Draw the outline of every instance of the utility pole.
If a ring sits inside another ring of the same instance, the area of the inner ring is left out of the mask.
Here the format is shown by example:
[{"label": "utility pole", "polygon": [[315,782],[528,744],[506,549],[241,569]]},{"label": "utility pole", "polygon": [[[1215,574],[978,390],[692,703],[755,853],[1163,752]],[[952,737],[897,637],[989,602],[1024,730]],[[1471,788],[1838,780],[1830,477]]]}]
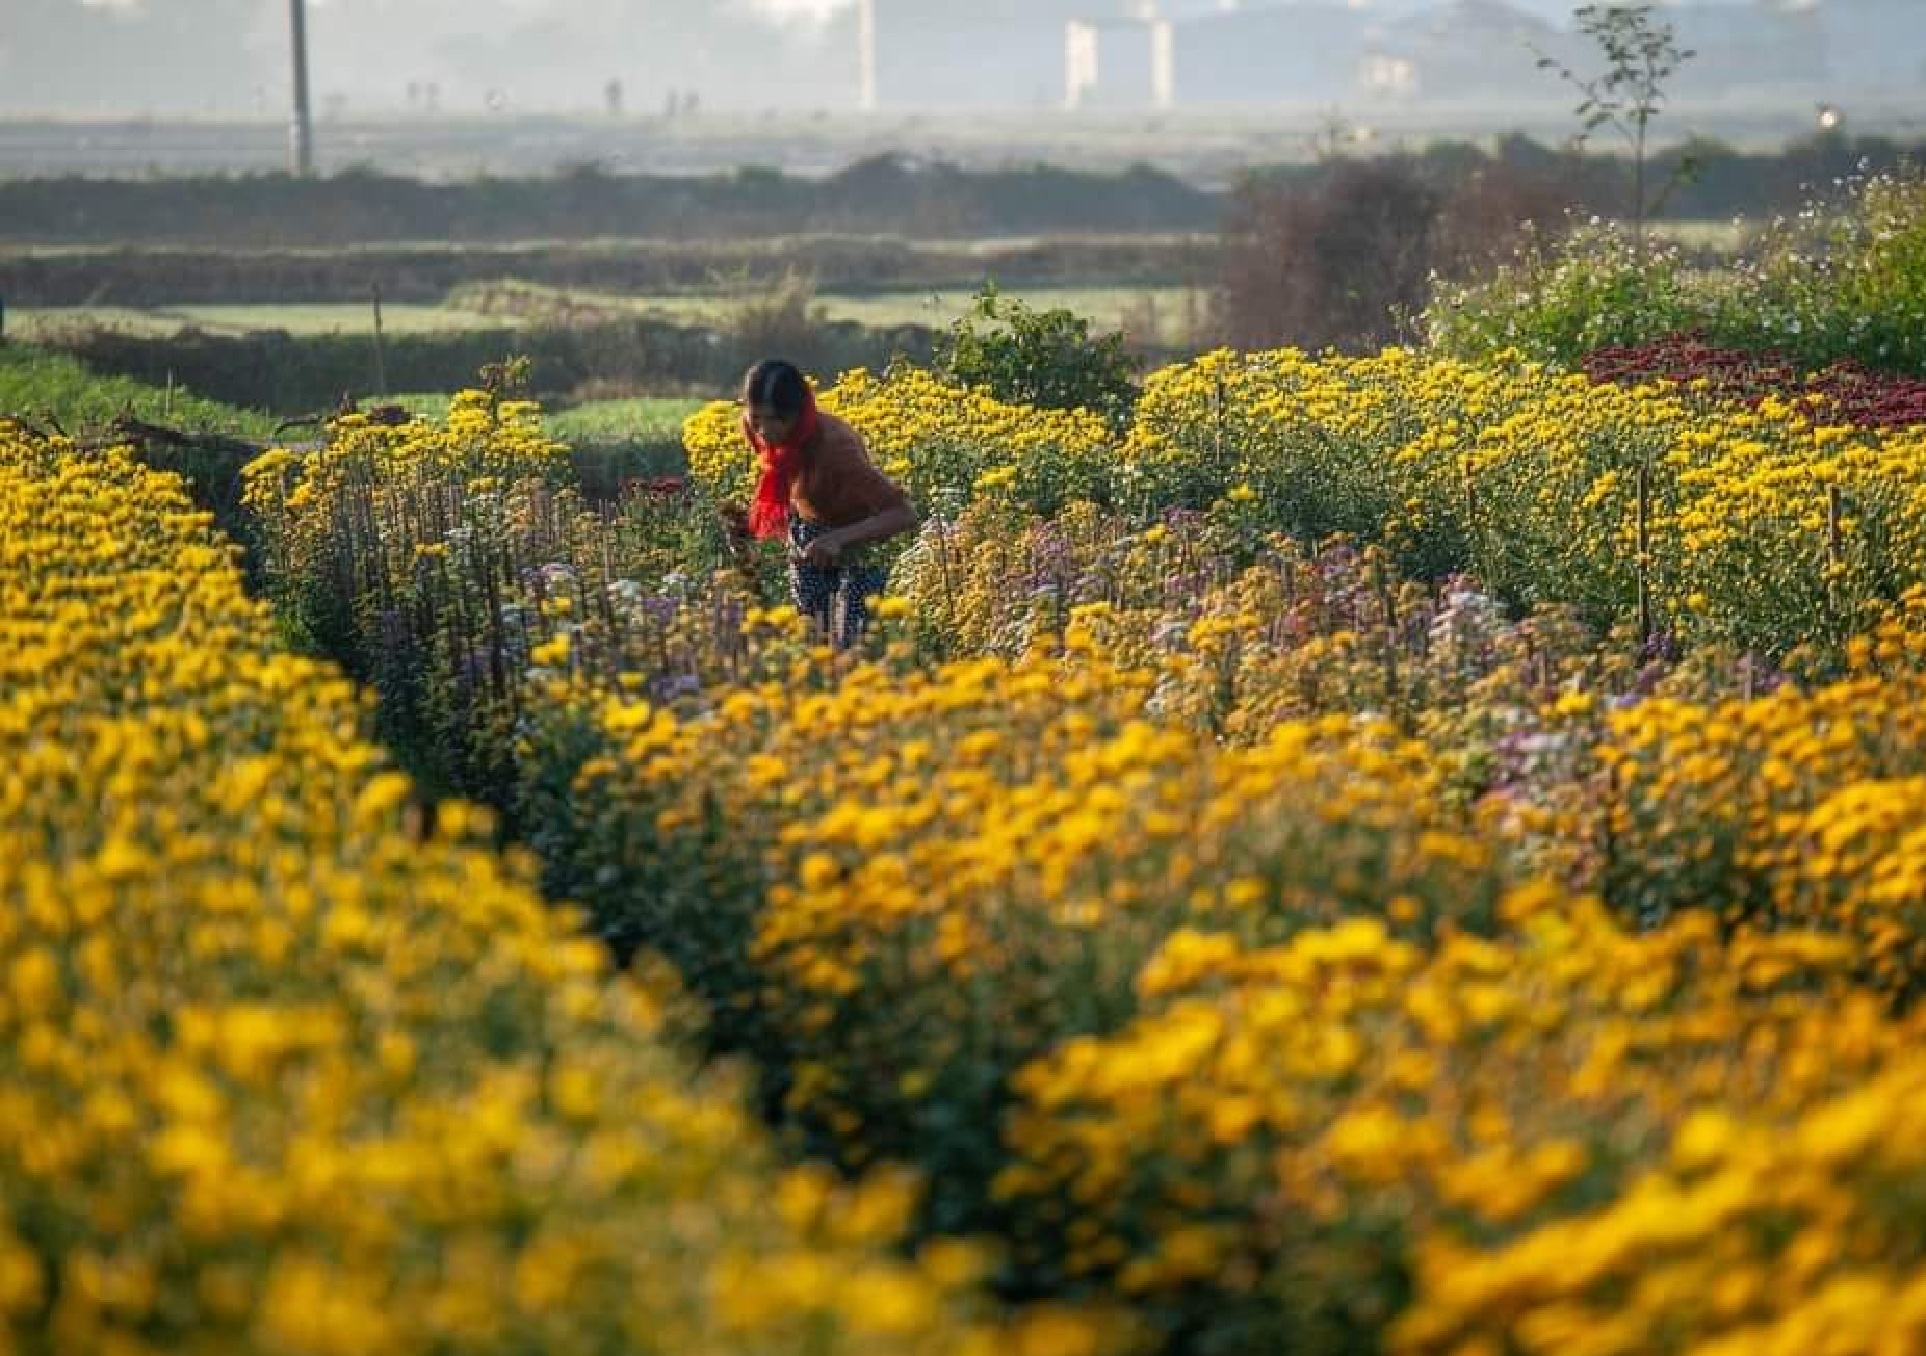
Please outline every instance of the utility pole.
[{"label": "utility pole", "polygon": [[293,69],[293,118],[291,132],[291,170],[297,178],[308,178],[313,172],[313,142],[309,95],[305,0],[290,0],[290,14]]}]

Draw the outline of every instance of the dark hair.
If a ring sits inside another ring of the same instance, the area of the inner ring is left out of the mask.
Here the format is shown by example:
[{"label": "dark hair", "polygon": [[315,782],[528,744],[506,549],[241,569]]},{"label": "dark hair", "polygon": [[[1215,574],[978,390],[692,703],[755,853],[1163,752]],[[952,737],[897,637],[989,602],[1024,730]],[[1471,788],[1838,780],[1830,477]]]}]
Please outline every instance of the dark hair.
[{"label": "dark hair", "polygon": [[791,363],[778,359],[765,359],[752,366],[745,375],[742,392],[743,403],[750,408],[766,408],[783,418],[794,418],[804,409],[808,396],[808,387],[801,371]]}]

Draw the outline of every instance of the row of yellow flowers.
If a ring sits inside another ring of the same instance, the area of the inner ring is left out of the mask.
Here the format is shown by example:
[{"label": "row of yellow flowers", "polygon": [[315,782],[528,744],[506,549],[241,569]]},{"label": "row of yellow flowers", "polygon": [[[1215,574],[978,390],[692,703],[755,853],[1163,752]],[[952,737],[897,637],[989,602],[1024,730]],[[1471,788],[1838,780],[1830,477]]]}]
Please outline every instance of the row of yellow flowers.
[{"label": "row of yellow flowers", "polygon": [[1189,492],[1201,468],[1212,471],[1203,493],[1244,486],[1278,522],[1315,535],[1342,529],[1383,541],[1409,569],[1428,575],[1466,568],[1509,599],[1569,602],[1600,622],[1633,615],[1643,580],[1655,622],[1684,642],[1722,641],[1780,656],[1801,644],[1844,641],[1909,584],[1926,580],[1926,547],[1918,528],[1926,475],[1926,428],[1862,432],[1830,422],[1824,406],[1768,400],[1755,410],[1709,404],[1684,387],[1607,387],[1507,357],[1470,365],[1390,349],[1374,358],[1310,358],[1300,353],[1216,354],[1153,375],[1121,458],[1165,494]]},{"label": "row of yellow flowers", "polygon": [[411,788],[367,739],[370,702],[330,666],[283,652],[266,609],[244,597],[235,553],[188,504],[178,478],[144,471],[123,454],[87,455],[0,421],[0,1352],[484,1353],[1086,1350],[1098,1334],[1084,1319],[1047,1311],[1006,1330],[972,1297],[987,1257],[963,1245],[895,1252],[915,1194],[900,1175],[845,1187],[818,1169],[782,1170],[728,1076],[698,1079],[664,1034],[680,1003],[666,985],[612,973],[604,949],[535,892],[531,862],[478,847],[482,812],[446,803],[429,831],[410,808]]},{"label": "row of yellow flowers", "polygon": [[934,1219],[946,1225],[986,1223],[985,1177],[1000,1159],[997,1122],[1013,1068],[1071,1032],[1110,1029],[1135,1007],[1130,987],[1144,959],[1175,926],[1207,918],[1252,939],[1270,939],[1350,913],[1392,909],[1401,931],[1426,937],[1447,918],[1482,927],[1497,889],[1490,854],[1449,829],[1421,749],[1376,723],[1288,724],[1251,749],[1222,750],[1206,735],[1141,719],[1146,677],[1082,652],[1090,637],[1073,628],[1069,655],[968,661],[923,674],[870,665],[847,673],[831,692],[774,683],[730,694],[714,719],[693,719],[612,697],[598,714],[606,753],[584,762],[574,788],[574,875],[616,910],[624,899],[669,911],[644,928],[703,980],[718,1007],[750,1014],[741,1032],[783,1084],[787,1110],[848,1162],[883,1154],[931,1169]]},{"label": "row of yellow flowers", "polygon": [[1588,875],[1627,915],[1653,921],[1684,907],[1709,909],[1730,924],[1823,928],[1852,938],[1862,979],[1908,1002],[1926,981],[1926,841],[1920,830],[1922,776],[1926,778],[1926,590],[1916,590],[1871,633],[1849,644],[1850,675],[1809,689],[1786,683],[1767,696],[1706,702],[1659,698],[1593,717],[1598,795],[1581,796],[1563,826],[1597,845]]},{"label": "row of yellow flowers", "polygon": [[[1138,979],[1147,1014],[1107,1039],[1072,1039],[1018,1074],[1022,1100],[1008,1131],[1012,1159],[995,1188],[1020,1218],[1055,1225],[1036,1259],[1127,1293],[1168,1324],[1238,1350],[1589,1353],[1905,1350],[1922,1336],[1920,1310],[1887,1306],[1918,1287],[1926,1229],[1915,1195],[1892,1195],[1923,1163],[1918,1136],[1898,1130],[1920,1085],[1919,1021],[1891,1022],[1874,997],[1843,982],[1852,945],[1809,933],[1745,934],[1723,943],[1705,914],[1637,938],[1621,932],[1591,903],[1541,886],[1519,889],[1502,906],[1508,928],[1494,939],[1455,935],[1429,951],[1398,939],[1372,918],[1254,950],[1219,932],[1175,934]],[[1840,1312],[1848,1295],[1875,1307],[1861,1315]]]}]

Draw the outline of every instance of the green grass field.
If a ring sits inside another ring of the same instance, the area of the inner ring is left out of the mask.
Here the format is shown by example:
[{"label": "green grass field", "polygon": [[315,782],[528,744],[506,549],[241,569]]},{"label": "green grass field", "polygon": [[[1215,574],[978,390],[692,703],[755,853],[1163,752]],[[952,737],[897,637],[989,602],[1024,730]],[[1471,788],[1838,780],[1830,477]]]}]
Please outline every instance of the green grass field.
[{"label": "green grass field", "polygon": [[589,402],[551,414],[546,421],[550,433],[573,448],[572,463],[583,491],[593,497],[611,497],[624,479],[684,473],[687,464],[680,433],[683,420],[704,403],[693,399],[646,397]]},{"label": "green grass field", "polygon": [[[611,445],[625,442],[650,443],[679,438],[682,421],[704,403],[696,399],[677,397],[636,397],[591,401],[547,412],[544,421],[549,434],[572,445]],[[446,416],[450,394],[433,392],[409,392],[390,397],[388,401],[424,418],[438,420]]]},{"label": "green grass field", "polygon": [[[191,433],[216,433],[264,444],[276,440],[277,417],[212,401],[181,390],[168,391],[128,379],[94,373],[67,355],[28,345],[0,344],[0,416],[15,416],[41,427],[56,425],[78,438],[97,436],[120,414]],[[663,474],[681,469],[680,424],[702,402],[684,398],[641,397],[588,402],[549,414],[546,423],[551,435],[575,449],[585,474],[615,476]],[[422,392],[395,396],[392,402],[433,421],[446,417],[450,394]]]},{"label": "green grass field", "polygon": [[[733,286],[713,291],[631,296],[557,289],[512,282],[466,288],[455,295],[473,307],[486,306],[491,313],[562,319],[574,315],[643,314],[684,324],[703,324],[726,328],[743,308],[767,300],[780,286],[760,291]],[[1001,287],[1001,295],[1039,310],[1064,308],[1089,320],[1096,331],[1121,330],[1149,342],[1180,343],[1201,327],[1209,298],[1198,288],[1088,285],[1072,287]],[[971,287],[945,290],[896,290],[858,293],[833,291],[807,293],[810,307],[829,321],[847,321],[882,328],[914,324],[945,329],[972,307],[977,294]]]},{"label": "green grass field", "polygon": [[[167,337],[193,328],[210,334],[233,335],[277,329],[297,336],[340,334],[371,335],[374,329],[372,306],[361,303],[350,305],[216,305],[139,309],[119,307],[79,308],[9,308],[7,320],[9,336],[29,341],[56,342],[61,334],[93,328],[111,328],[142,335]],[[382,308],[382,331],[386,335],[515,328],[519,319],[439,306],[391,305]]]},{"label": "green grass field", "polygon": [[31,346],[10,343],[0,346],[0,415],[12,415],[37,424],[57,424],[77,438],[97,432],[123,412],[143,421],[195,432],[216,433],[257,441],[269,440],[278,421],[273,415],[231,406],[183,391],[157,388],[126,378],[96,374],[69,356]]},{"label": "green grass field", "polygon": [[[1002,295],[1037,309],[1066,309],[1089,320],[1094,329],[1137,331],[1150,327],[1154,331],[1143,337],[1168,339],[1188,318],[1193,329],[1206,301],[1198,290],[1180,287],[1145,288],[1090,286],[1067,288],[1004,288]],[[976,294],[966,289],[941,292],[818,293],[813,300],[830,320],[847,320],[878,327],[916,324],[946,328],[973,306]],[[725,322],[732,308],[743,303],[743,296],[698,296],[636,298],[628,304],[680,320]]]},{"label": "green grass field", "polygon": [[[471,305],[383,307],[382,326],[385,335],[512,329],[536,321],[566,322],[569,316],[651,315],[685,324],[727,325],[733,313],[757,296],[735,289],[713,292],[632,296],[564,291],[513,282],[460,292],[462,298],[488,297],[488,311]],[[373,334],[372,308],[360,303],[349,305],[241,305],[164,307],[10,308],[6,316],[9,336],[31,342],[58,342],[61,336],[103,327],[158,338],[193,330],[224,336],[278,330],[297,336]],[[1003,294],[1038,309],[1064,308],[1086,318],[1100,331],[1122,330],[1150,342],[1180,343],[1198,328],[1207,300],[1200,290],[1182,287],[1089,286],[1066,288],[1008,288]],[[919,324],[943,329],[972,306],[974,293],[959,289],[943,292],[818,293],[812,300],[826,319],[883,327]]]},{"label": "green grass field", "polygon": [[682,422],[704,403],[690,398],[640,397],[589,402],[550,414],[547,423],[554,436],[575,445],[627,442],[649,443],[670,439],[679,441]]}]

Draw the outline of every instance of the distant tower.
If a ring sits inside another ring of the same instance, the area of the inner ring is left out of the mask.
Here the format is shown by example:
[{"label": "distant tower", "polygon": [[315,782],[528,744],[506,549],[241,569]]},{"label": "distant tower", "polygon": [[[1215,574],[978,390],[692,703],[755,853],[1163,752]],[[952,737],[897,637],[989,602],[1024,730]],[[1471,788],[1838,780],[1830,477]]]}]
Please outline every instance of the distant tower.
[{"label": "distant tower", "polygon": [[879,108],[877,33],[877,0],[858,0],[858,20],[859,108],[866,113],[874,112]]}]

